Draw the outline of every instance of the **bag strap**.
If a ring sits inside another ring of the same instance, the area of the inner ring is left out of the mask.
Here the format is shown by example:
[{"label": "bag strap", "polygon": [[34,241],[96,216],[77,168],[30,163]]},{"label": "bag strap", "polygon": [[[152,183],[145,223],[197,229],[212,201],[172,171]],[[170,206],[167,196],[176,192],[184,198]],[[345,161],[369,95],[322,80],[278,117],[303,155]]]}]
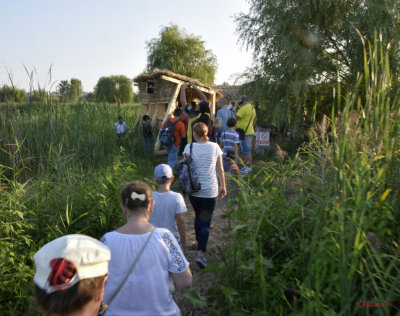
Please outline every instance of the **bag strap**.
[{"label": "bag strap", "polygon": [[248,128],[251,122],[253,114],[254,109],[252,105],[251,107],[252,109],[252,113],[247,127],[245,131],[245,135],[246,133]]},{"label": "bag strap", "polygon": [[195,187],[192,175],[192,167],[193,159],[192,155],[193,141],[190,145],[190,153],[191,161],[190,165],[188,165],[189,172],[189,176],[190,184],[193,190]]},{"label": "bag strap", "polygon": [[[107,307],[109,306],[121,289],[127,280],[129,276],[133,270],[136,264],[140,258],[143,252],[151,238],[152,234],[153,236],[154,228],[149,235],[142,248],[134,261],[131,266],[128,272],[123,280],[120,285],[111,297],[107,305]],[[107,308],[103,311],[106,312]]]}]

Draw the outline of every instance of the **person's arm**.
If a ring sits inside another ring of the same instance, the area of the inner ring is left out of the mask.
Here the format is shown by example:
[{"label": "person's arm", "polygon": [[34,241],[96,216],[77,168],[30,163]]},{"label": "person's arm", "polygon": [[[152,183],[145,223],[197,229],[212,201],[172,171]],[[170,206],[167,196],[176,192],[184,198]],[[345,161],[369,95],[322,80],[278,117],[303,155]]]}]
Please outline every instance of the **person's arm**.
[{"label": "person's arm", "polygon": [[218,112],[216,116],[215,124],[215,128],[219,129],[220,128],[222,127],[222,118],[219,111]]},{"label": "person's arm", "polygon": [[208,101],[205,95],[197,86],[192,84],[192,87],[195,89],[199,96],[201,100],[203,100]]},{"label": "person's arm", "polygon": [[236,120],[239,121],[243,115],[242,112],[244,111],[241,111],[241,108],[239,108],[235,115]]},{"label": "person's arm", "polygon": [[188,104],[187,101],[185,91],[187,87],[187,84],[182,84],[180,92],[180,101],[182,106],[184,107]]},{"label": "person's arm", "polygon": [[223,198],[226,196],[226,188],[225,177],[223,169],[222,155],[219,155],[216,162],[217,166],[217,171],[220,184],[220,191],[219,195],[222,199]]},{"label": "person's arm", "polygon": [[197,113],[195,109],[189,104],[188,105],[185,92],[186,88],[191,84],[183,84],[181,87],[180,96],[180,100],[182,105],[183,105],[185,113],[190,117],[193,117],[197,115]]},{"label": "person's arm", "polygon": [[182,138],[186,138],[186,131],[185,126],[183,122],[179,122],[181,123],[181,128],[179,130],[181,139]]},{"label": "person's arm", "polygon": [[234,148],[235,152],[235,157],[239,157],[239,151],[238,153],[239,148],[239,144],[237,142],[235,145],[235,150]]},{"label": "person's arm", "polygon": [[183,251],[185,251],[186,245],[186,231],[185,226],[184,213],[178,213],[180,214],[176,214],[176,221],[177,227],[179,234],[181,243],[181,247]]},{"label": "person's arm", "polygon": [[176,289],[181,291],[190,288],[192,285],[192,274],[189,268],[187,268],[184,272],[180,273],[171,273],[175,286]]},{"label": "person's arm", "polygon": [[256,126],[257,118],[255,115],[253,122],[253,128],[257,127]]}]

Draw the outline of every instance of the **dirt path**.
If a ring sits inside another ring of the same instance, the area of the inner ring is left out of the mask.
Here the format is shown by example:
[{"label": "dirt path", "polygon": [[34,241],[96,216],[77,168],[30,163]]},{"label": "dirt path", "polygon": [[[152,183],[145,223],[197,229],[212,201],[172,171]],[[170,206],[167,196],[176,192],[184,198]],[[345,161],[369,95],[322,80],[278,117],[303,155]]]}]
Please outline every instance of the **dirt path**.
[{"label": "dirt path", "polygon": [[[210,235],[207,246],[207,251],[206,256],[209,264],[213,262],[220,262],[219,249],[225,249],[231,240],[234,225],[232,220],[227,215],[229,202],[233,201],[233,193],[231,193],[223,199],[218,198],[217,204],[213,214],[210,230]],[[187,196],[184,196],[188,211],[185,215],[186,223],[186,241],[187,245],[185,250],[185,255],[190,264],[190,268],[193,275],[193,290],[202,296],[207,297],[209,288],[217,285],[217,280],[213,273],[205,271],[199,268],[195,262],[197,251],[197,245],[193,226],[194,220],[194,211]],[[189,315],[207,315],[209,311],[213,309],[213,305],[201,308],[190,303],[181,293],[175,293],[175,300],[184,316]],[[177,187],[173,187],[172,190],[180,191]],[[232,184],[228,182],[228,190]]]}]

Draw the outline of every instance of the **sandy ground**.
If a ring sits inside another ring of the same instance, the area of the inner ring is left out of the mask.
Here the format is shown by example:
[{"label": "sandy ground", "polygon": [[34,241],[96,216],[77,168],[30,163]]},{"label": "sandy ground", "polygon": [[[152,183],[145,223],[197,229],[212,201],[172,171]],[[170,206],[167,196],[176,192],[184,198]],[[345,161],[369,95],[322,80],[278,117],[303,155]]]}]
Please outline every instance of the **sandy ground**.
[{"label": "sandy ground", "polygon": [[[228,206],[233,199],[234,194],[233,189],[229,190],[233,185],[228,181],[228,196],[223,199],[218,198],[217,204],[213,214],[210,230],[210,236],[208,241],[206,257],[209,264],[213,262],[220,262],[219,249],[226,249],[231,241],[233,234],[232,234],[234,223],[229,217]],[[193,275],[193,285],[192,290],[196,291],[200,296],[207,297],[209,288],[216,285],[218,281],[212,272],[206,272],[195,263],[195,259],[197,254],[197,242],[196,244],[193,222],[194,224],[194,211],[187,196],[184,196],[188,211],[185,215],[186,223],[186,249],[184,249],[185,255],[190,264],[190,268]],[[192,304],[180,293],[175,293],[175,300],[184,316],[189,315],[207,315],[210,311],[214,309],[213,304],[209,302],[209,307],[201,308]],[[175,182],[172,190],[179,192]]]}]

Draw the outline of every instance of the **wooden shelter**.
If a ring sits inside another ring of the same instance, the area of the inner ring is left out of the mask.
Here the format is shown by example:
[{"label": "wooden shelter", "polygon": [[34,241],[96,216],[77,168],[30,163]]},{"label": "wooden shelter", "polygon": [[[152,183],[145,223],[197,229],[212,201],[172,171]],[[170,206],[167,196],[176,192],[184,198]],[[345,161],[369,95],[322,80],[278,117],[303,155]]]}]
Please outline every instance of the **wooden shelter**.
[{"label": "wooden shelter", "polygon": [[[147,114],[151,119],[152,130],[157,132],[157,138],[154,149],[156,154],[162,154],[166,153],[159,141],[158,132],[161,126],[170,116],[177,107],[186,106],[179,103],[179,96],[182,84],[190,83],[195,84],[206,96],[210,105],[211,113],[211,118],[214,119],[215,115],[215,107],[216,101],[222,94],[210,86],[204,84],[195,79],[174,73],[165,69],[155,71],[151,74],[143,73],[132,80],[138,85],[141,107],[140,112],[134,125],[140,123],[143,116]],[[186,97],[189,104],[200,100],[194,89],[186,89]]]}]

